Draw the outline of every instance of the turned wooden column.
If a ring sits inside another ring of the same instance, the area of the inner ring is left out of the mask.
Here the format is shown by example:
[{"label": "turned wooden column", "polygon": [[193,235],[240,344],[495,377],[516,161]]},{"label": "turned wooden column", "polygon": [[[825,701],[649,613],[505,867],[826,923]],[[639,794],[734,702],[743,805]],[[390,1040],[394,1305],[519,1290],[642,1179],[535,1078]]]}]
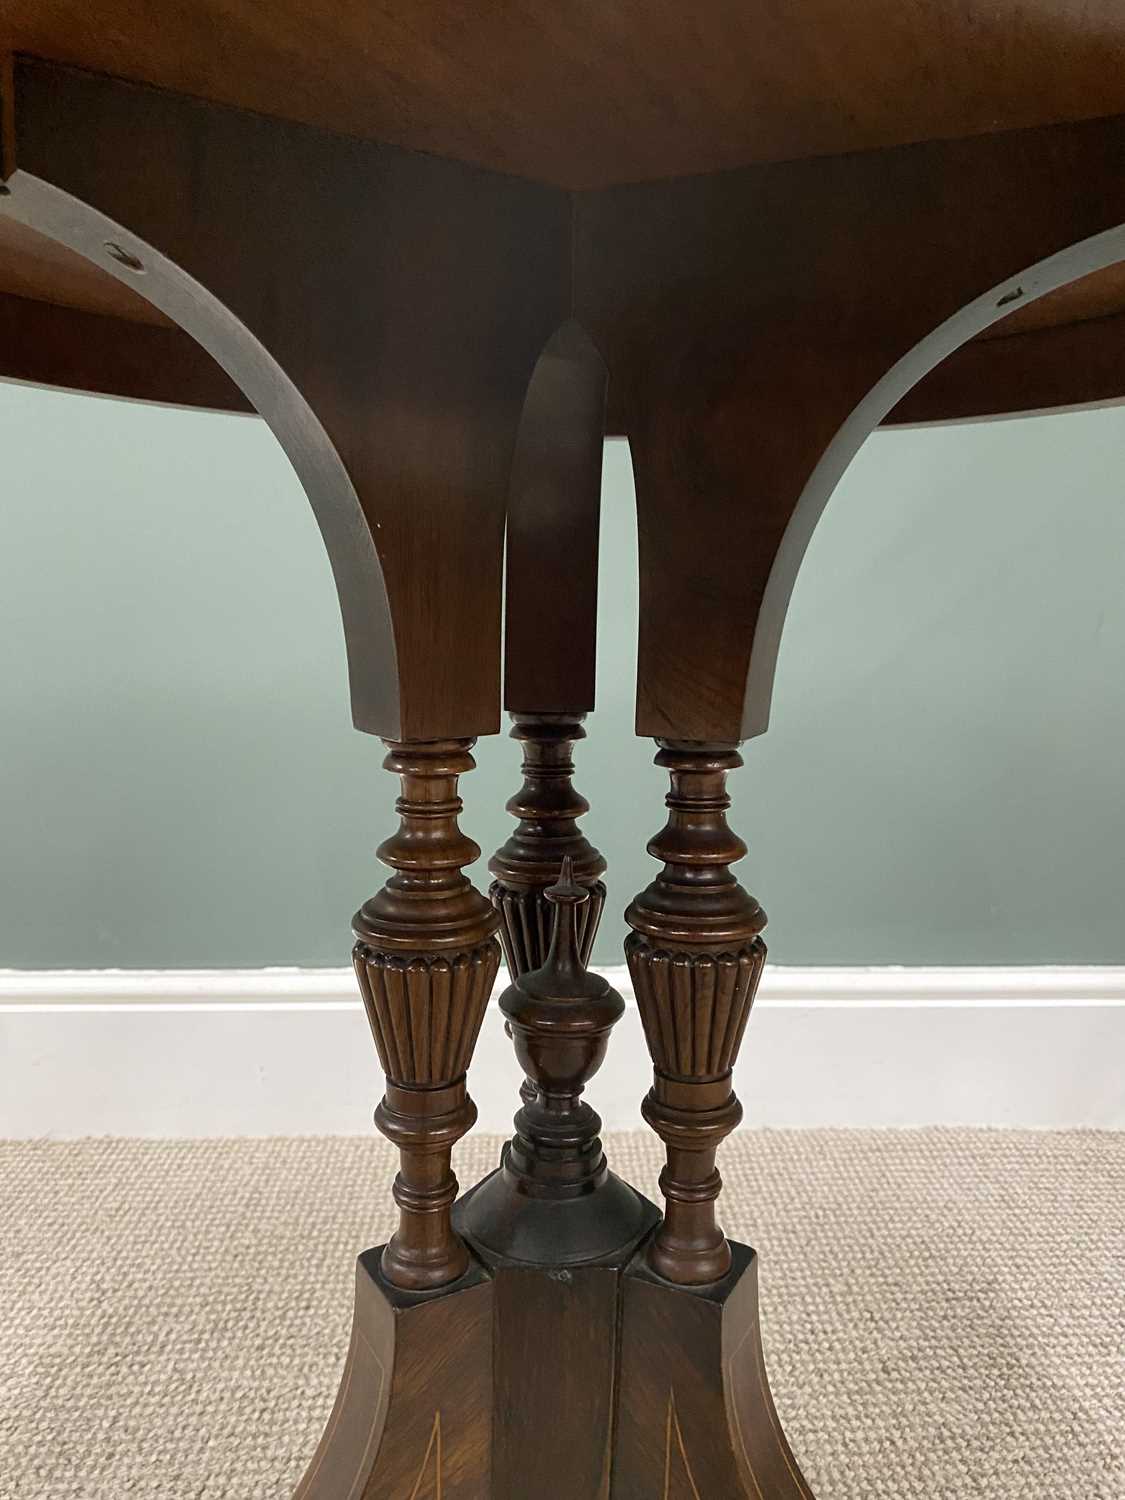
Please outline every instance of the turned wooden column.
[{"label": "turned wooden column", "polygon": [[500,937],[512,979],[543,966],[550,945],[556,913],[545,892],[558,880],[564,858],[570,857],[573,879],[590,894],[575,912],[579,958],[587,965],[604,906],[606,890],[601,879],[606,863],[576,823],[590,808],[573,784],[572,744],[586,736],[581,715],[514,712],[511,736],[523,746],[523,786],[506,804],[507,811],[518,820],[517,827],[488,863],[494,878],[489,894],[501,917]]},{"label": "turned wooden column", "polygon": [[643,1116],[666,1144],[667,1162],[659,1181],[666,1201],[665,1218],[650,1247],[651,1267],[667,1280],[695,1286],[719,1280],[731,1269],[731,1252],[714,1213],[722,1182],[715,1164],[717,1147],[741,1119],[741,1106],[732,1089],[732,1071],[765,960],[764,911],[728,868],[746,853],[746,846],[727,826],[726,774],[743,763],[735,746],[661,740],[656,760],[671,776],[667,824],[646,846],[664,868],[629,907],[625,918],[633,930],[625,950],[654,1068],[654,1084],[643,1105]]},{"label": "turned wooden column", "polygon": [[459,1207],[460,1223],[479,1248],[530,1264],[544,1265],[588,1262],[613,1253],[636,1241],[645,1226],[647,1205],[637,1192],[610,1172],[600,1138],[601,1119],[581,1095],[604,1061],[611,1030],[626,1009],[622,998],[604,978],[588,970],[580,952],[581,915],[591,899],[589,889],[576,881],[568,854],[557,882],[546,889],[543,900],[554,918],[550,945],[542,965],[516,977],[498,1001],[525,1075],[523,1106],[515,1116],[515,1136],[504,1148],[500,1168]]},{"label": "turned wooden column", "polygon": [[458,777],[473,768],[472,738],[412,743],[389,742],[384,766],[401,777],[400,829],[379,847],[378,857],[395,872],[355,916],[353,961],[387,1084],[375,1117],[377,1126],[401,1151],[401,1166],[392,1191],[400,1211],[399,1227],[382,1254],[382,1273],[397,1287],[417,1292],[458,1279],[470,1264],[466,1247],[452,1229],[450,1213],[458,1188],[451,1167],[451,1149],[477,1117],[464,1080],[499,965],[498,918],[487,899],[461,873],[481,851],[459,828]]},{"label": "turned wooden column", "polygon": [[[506,810],[518,820],[517,827],[488,863],[494,878],[489,894],[501,917],[500,937],[510,975],[515,979],[544,965],[550,945],[556,916],[545,892],[559,877],[564,858],[571,859],[572,878],[588,892],[588,899],[576,909],[576,934],[581,964],[588,965],[605,902],[606,887],[600,878],[606,868],[605,860],[576,823],[589,809],[589,803],[574,788],[573,743],[585,737],[582,714],[512,712],[511,737],[523,745],[523,787],[506,803]],[[519,1091],[525,1104],[536,1097],[535,1083],[527,1078]]]}]

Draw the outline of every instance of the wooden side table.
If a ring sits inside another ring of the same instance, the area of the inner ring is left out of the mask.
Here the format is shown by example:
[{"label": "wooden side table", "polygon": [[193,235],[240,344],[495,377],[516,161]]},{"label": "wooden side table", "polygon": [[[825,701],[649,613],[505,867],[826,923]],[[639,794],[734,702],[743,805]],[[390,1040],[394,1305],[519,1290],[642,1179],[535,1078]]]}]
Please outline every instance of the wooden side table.
[{"label": "wooden side table", "polygon": [[[341,599],[356,727],[386,740],[400,826],[379,849],[391,878],[356,914],[355,971],[388,1085],[375,1122],[400,1150],[397,1234],[358,1260],[354,1335],[337,1404],[297,1495],[304,1500],[682,1500],[809,1497],[770,1400],[759,1342],[754,1252],[726,1240],[716,1219],[716,1151],[741,1114],[730,1080],[765,958],[763,911],[730,870],[745,848],[728,826],[726,781],[743,739],[764,732],[785,607],[808,539],[838,477],[874,426],[1118,399],[1125,391],[1125,12],[1115,0],[869,0],[850,11],[826,0],[780,9],[719,0],[685,11],[660,0],[460,6],[452,0],[195,1],[162,14],[119,0],[8,0],[0,24],[3,186],[0,190],[0,374],[149,400],[258,411],[289,454],[319,521]],[[584,1089],[604,1060],[622,999],[585,968],[606,895],[604,862],[583,831],[572,756],[593,701],[600,454],[606,432],[629,436],[637,482],[641,604],[636,727],[670,777],[666,821],[648,846],[660,869],[628,908],[627,955],[654,1067],[642,1114],[667,1147],[659,1208],[611,1173]],[[459,1197],[449,1153],[476,1118],[465,1077],[504,950],[511,980],[500,1000],[526,1080],[513,1136],[495,1173]],[[505,708],[523,754],[523,779],[487,895],[462,874],[479,851],[459,829],[460,791],[476,736],[497,732]],[[949,540],[950,569],[972,538]]]}]

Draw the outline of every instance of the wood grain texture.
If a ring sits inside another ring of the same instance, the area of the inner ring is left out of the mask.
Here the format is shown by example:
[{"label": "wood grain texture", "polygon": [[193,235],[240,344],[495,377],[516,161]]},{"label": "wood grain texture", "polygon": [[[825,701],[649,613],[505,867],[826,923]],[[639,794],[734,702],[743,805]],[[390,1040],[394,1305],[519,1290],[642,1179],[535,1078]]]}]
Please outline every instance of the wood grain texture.
[{"label": "wood grain texture", "polygon": [[604,443],[607,372],[599,354],[581,327],[570,320],[549,340],[532,373],[521,417],[511,475],[506,532],[505,651],[504,704],[511,711],[578,715],[594,708],[601,469]]},{"label": "wood grain texture", "polygon": [[577,883],[568,855],[558,881],[544,892],[555,917],[549,950],[541,966],[516,976],[498,1000],[524,1076],[523,1105],[515,1117],[515,1136],[503,1148],[500,1169],[481,1184],[459,1208],[458,1224],[480,1252],[538,1265],[583,1264],[622,1253],[642,1236],[650,1207],[636,1191],[610,1172],[600,1136],[601,1119],[581,1095],[604,1062],[612,1029],[625,1012],[625,1001],[603,976],[588,970],[580,954],[578,913],[591,901],[589,889]]},{"label": "wood grain texture", "polygon": [[[653,1205],[635,1194],[640,1210],[631,1236],[610,1253],[560,1264],[559,1251],[575,1240],[566,1223],[585,1214],[583,1198],[556,1200],[553,1210],[558,1229],[537,1263],[523,1263],[473,1242],[476,1253],[493,1277],[494,1305],[493,1485],[485,1500],[575,1500],[607,1500],[618,1396],[622,1273],[660,1216]],[[494,1174],[468,1193],[457,1209],[463,1224],[474,1202],[500,1174]]]},{"label": "wood grain texture", "polygon": [[676,1500],[814,1500],[780,1425],[769,1388],[761,1349],[757,1285],[757,1256],[745,1246],[734,1244],[731,1272],[723,1281],[702,1291],[673,1287],[653,1275],[642,1252],[625,1274],[623,1289],[620,1386],[611,1500]]},{"label": "wood grain texture", "polygon": [[[15,170],[0,213],[81,253],[197,337],[269,421],[293,460],[320,520],[341,596],[357,724],[395,738],[493,731],[499,716],[500,561],[506,515],[512,544],[509,700],[516,708],[580,710],[591,685],[597,442],[603,358],[634,455],[642,578],[637,730],[665,737],[729,743],[765,728],[781,628],[803,552],[834,484],[866,436],[945,355],[1013,315],[1030,341],[1043,333],[1031,306],[1080,280],[1043,318],[1072,317],[1101,332],[1122,286],[1087,279],[1125,256],[1125,121],[1114,118],[778,164],[570,195],[466,167],[25,61],[15,68]],[[1101,354],[1099,390],[1114,384],[1109,353]],[[537,602],[535,558],[550,556]],[[539,670],[546,699],[528,703]]]},{"label": "wood grain texture", "polygon": [[1117,315],[1058,326],[1048,325],[1009,336],[970,341],[939,363],[898,401],[884,421],[884,425],[960,420],[1040,412],[1067,406],[1113,402],[1125,398],[1125,316]]},{"label": "wood grain texture", "polygon": [[[590,808],[573,784],[573,743],[585,737],[583,715],[514,713],[510,736],[523,745],[523,786],[506,804],[506,810],[518,819],[517,827],[488,863],[494,879],[488,893],[501,918],[499,933],[510,975],[516,978],[541,966],[547,957],[556,918],[545,892],[560,876],[564,858],[570,858],[572,874],[589,892],[589,898],[578,911],[578,947],[583,964],[589,964],[606,897],[604,859],[576,823]],[[526,1078],[520,1094],[525,1104],[533,1102],[536,1086]],[[596,619],[596,597],[589,601],[591,642]],[[509,593],[508,621],[510,630],[511,602]],[[530,566],[532,553],[524,559]]]},{"label": "wood grain texture", "polygon": [[715,1204],[723,1185],[715,1164],[717,1148],[741,1119],[741,1106],[732,1088],[732,1073],[767,954],[760,934],[766,920],[764,910],[734,877],[729,866],[746,854],[746,846],[728,827],[726,776],[742,762],[734,747],[664,744],[655,758],[669,773],[668,822],[646,847],[664,868],[625,911],[632,932],[626,942],[626,955],[654,1069],[654,1084],[641,1109],[645,1120],[663,1140],[669,1154],[659,1182],[666,1201],[665,1217],[647,1250],[654,1269],[668,1281],[691,1286],[720,1280],[731,1269],[730,1249],[715,1219]]},{"label": "wood grain texture", "polygon": [[[98,394],[205,409],[253,412],[252,403],[197,342],[114,277],[45,237],[0,215],[0,377]],[[566,686],[552,696],[593,702],[597,508],[601,445],[591,437],[583,453],[560,431],[551,446],[536,451],[537,464],[559,455],[541,480],[530,459],[531,410],[558,421],[560,408],[525,404],[513,471],[507,526],[505,697],[508,704],[548,692],[547,669]],[[950,420],[1027,412],[1125,398],[1125,368],[1121,356],[1125,288],[1121,266],[1115,264],[1017,309],[944,358],[884,417],[885,424]],[[545,537],[521,501],[544,492],[558,499]],[[607,436],[625,436],[627,424],[614,386],[604,417]],[[513,568],[513,556],[523,543],[527,562]],[[542,390],[541,372],[541,359],[530,388]],[[63,277],[56,274],[62,255],[70,256]],[[544,586],[552,588],[550,611],[544,607]],[[544,653],[544,634],[559,643]]]},{"label": "wood grain texture", "polygon": [[616,1330],[620,1268],[613,1265],[571,1267],[563,1270],[500,1264],[493,1269],[496,1318],[495,1410],[504,1414],[493,1432],[493,1486],[489,1500],[608,1500],[616,1363]]},{"label": "wood grain texture", "polygon": [[481,852],[459,829],[458,777],[473,768],[470,739],[391,745],[384,765],[400,776],[399,829],[379,847],[379,857],[395,872],[354,917],[356,974],[388,1086],[375,1115],[377,1127],[399,1148],[402,1163],[393,1190],[400,1212],[400,1226],[383,1253],[382,1271],[392,1284],[414,1292],[456,1281],[469,1267],[468,1251],[453,1231],[450,1214],[459,1187],[451,1168],[451,1149],[476,1120],[476,1109],[467,1093],[465,1078],[499,965],[500,947],[494,935],[499,920],[488,902],[461,873]]},{"label": "wood grain texture", "polygon": [[75,0],[6,0],[0,45],[228,104],[577,187],[721,169],[753,162],[861,150],[930,138],[959,136],[1125,111],[1125,17],[1115,0],[992,0],[991,5],[951,6],[944,0],[871,0],[850,9],[828,0],[765,9],[725,0],[690,9],[648,0],[610,7],[588,0],[560,7],[533,0],[467,9],[455,0],[386,0],[376,8],[357,0],[324,0],[315,7],[279,0],[265,12],[251,0],[198,0],[189,6],[150,8],[132,0],[104,0],[94,11]]},{"label": "wood grain texture", "polygon": [[[636,480],[640,553],[638,734],[727,743],[764,730],[785,609],[809,538],[834,485],[866,436],[940,360],[1017,309],[1125,256],[1125,121],[1115,119],[773,165],[577,195],[575,206],[575,314],[595,339],[609,366],[615,426],[629,436]],[[1102,306],[1088,288],[1071,312]]]},{"label": "wood grain texture", "polygon": [[0,295],[0,377],[89,393],[198,408],[249,413],[252,409],[246,397],[196,341],[178,328],[139,323],[36,300]]},{"label": "wood grain texture", "polygon": [[576,821],[589,811],[589,804],[574,786],[573,744],[586,737],[581,715],[516,713],[510,736],[522,746],[523,785],[505,806],[518,825],[488,863],[494,878],[489,895],[501,916],[500,934],[510,974],[517,977],[541,966],[547,957],[554,925],[554,909],[546,899],[545,890],[559,878],[564,858],[570,858],[573,877],[589,891],[589,898],[578,911],[578,946],[582,963],[588,965],[606,897],[604,881],[605,861]]},{"label": "wood grain texture", "polygon": [[[764,961],[762,910],[729,871],[746,849],[727,827],[725,781],[740,739],[765,727],[780,627],[806,542],[842,469],[878,422],[1125,388],[1111,355],[1125,292],[1125,126],[1125,78],[1125,14],[1108,0],[1002,0],[988,8],[876,0],[857,16],[823,0],[768,16],[726,0],[692,13],[656,0],[554,7],[526,0],[471,17],[448,1],[255,8],[245,0],[208,0],[156,18],[133,0],[111,0],[92,17],[72,0],[10,0],[0,23],[0,317],[21,347],[0,369],[153,398],[254,405],[279,437],[314,505],[341,595],[357,725],[389,738],[402,827],[379,851],[395,873],[356,916],[356,973],[388,1084],[375,1119],[400,1152],[398,1233],[360,1263],[355,1331],[339,1402],[299,1500],[523,1500],[527,1497],[810,1500],[773,1408],[761,1359],[753,1252],[728,1245],[716,1221],[716,1148],[740,1117],[730,1078]],[[638,731],[658,737],[671,781],[668,824],[648,847],[663,869],[630,906],[628,955],[655,1073],[643,1115],[666,1142],[665,1217],[620,1287],[618,1271],[651,1221],[651,1207],[610,1173],[584,1092],[623,1002],[584,969],[602,895],[600,858],[577,828],[569,751],[593,698],[599,470],[608,373],[636,469],[642,562]],[[457,1225],[501,1259],[494,1284],[454,1228],[451,1149],[475,1118],[464,1080],[499,960],[500,913],[516,980],[502,1004],[531,1087],[501,1168],[459,1204]],[[506,690],[527,754],[516,832],[494,859],[496,910],[461,873],[480,851],[459,831],[457,779],[499,717],[501,558],[508,530]],[[566,855],[549,952],[544,887]]]},{"label": "wood grain texture", "polygon": [[0,214],[0,272],[4,294],[69,307],[129,322],[172,328],[174,323],[127,284],[74,251],[9,216]]},{"label": "wood grain texture", "polygon": [[501,558],[510,466],[527,387],[542,347],[566,316],[569,207],[564,194],[456,164],[37,63],[20,61],[15,69],[15,170],[0,211],[98,265],[199,340],[266,419],[294,464],[320,523],[340,594],[357,726],[393,738],[427,738],[496,730],[499,720]]},{"label": "wood grain texture", "polygon": [[357,1262],[355,1313],[351,1341],[336,1402],[323,1435],[293,1500],[384,1500],[391,1495],[406,1500],[481,1500],[491,1494],[492,1364],[493,1287],[489,1275],[476,1265],[455,1290],[422,1298],[402,1293],[387,1282],[380,1271],[380,1249],[365,1251]]}]

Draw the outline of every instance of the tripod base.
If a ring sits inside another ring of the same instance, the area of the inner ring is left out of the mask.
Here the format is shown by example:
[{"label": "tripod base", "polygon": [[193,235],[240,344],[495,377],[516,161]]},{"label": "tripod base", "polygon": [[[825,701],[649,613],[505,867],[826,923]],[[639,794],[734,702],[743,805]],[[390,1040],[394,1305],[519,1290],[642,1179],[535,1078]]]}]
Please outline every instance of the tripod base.
[{"label": "tripod base", "polygon": [[765,1374],[758,1326],[757,1261],[754,1251],[734,1243],[732,1272],[721,1282],[704,1288],[675,1287],[649,1271],[642,1249],[658,1213],[653,1206],[643,1239],[618,1254],[580,1265],[531,1265],[479,1251],[463,1280],[435,1294],[399,1294],[379,1271],[379,1250],[366,1251],[358,1261],[355,1325],[342,1383],[329,1425],[293,1500],[575,1500],[813,1500],[778,1422]]}]

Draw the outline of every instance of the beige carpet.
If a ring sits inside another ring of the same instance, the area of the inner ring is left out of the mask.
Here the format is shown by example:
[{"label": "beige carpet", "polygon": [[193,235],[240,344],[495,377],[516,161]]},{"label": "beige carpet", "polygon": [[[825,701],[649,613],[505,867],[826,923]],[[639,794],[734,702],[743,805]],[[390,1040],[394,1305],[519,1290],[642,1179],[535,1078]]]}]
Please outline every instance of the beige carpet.
[{"label": "beige carpet", "polygon": [[[933,1131],[744,1134],[724,1147],[726,1227],[761,1250],[766,1348],[779,1409],[819,1500],[972,1500],[1125,1500],[1125,1135]],[[0,1143],[0,1495],[5,1500],[287,1500],[331,1405],[349,1328],[353,1255],[386,1236],[389,1151],[376,1138],[228,1142]],[[613,1139],[614,1165],[652,1193],[658,1158],[651,1136]],[[459,1153],[462,1181],[471,1181],[493,1162],[497,1141],[472,1137]]]}]

